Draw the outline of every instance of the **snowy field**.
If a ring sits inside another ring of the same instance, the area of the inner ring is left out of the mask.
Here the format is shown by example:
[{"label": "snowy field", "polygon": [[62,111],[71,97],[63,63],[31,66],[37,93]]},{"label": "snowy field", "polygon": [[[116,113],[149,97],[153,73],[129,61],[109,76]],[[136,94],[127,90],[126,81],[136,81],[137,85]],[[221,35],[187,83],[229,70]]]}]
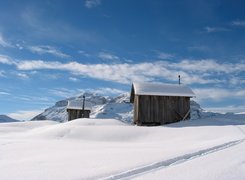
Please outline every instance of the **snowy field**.
[{"label": "snowy field", "polygon": [[233,119],[227,118],[210,118],[185,121],[158,127],[140,127],[126,124],[114,119],[80,119],[64,123],[60,123],[53,121],[43,121],[0,123],[0,180],[17,179],[29,180],[44,179],[57,179],[61,180],[86,179],[182,179],[190,180],[193,179],[231,179],[240,180],[245,179],[245,115],[234,115]]}]

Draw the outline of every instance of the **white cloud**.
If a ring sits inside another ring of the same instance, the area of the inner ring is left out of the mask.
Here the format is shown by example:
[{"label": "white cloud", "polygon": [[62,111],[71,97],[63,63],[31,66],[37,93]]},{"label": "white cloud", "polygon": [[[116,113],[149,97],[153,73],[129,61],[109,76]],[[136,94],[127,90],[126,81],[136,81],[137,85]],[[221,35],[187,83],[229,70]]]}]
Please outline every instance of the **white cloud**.
[{"label": "white cloud", "polygon": [[245,84],[245,79],[241,79],[240,77],[230,77],[229,82],[230,85],[234,86],[237,85],[235,86]]},{"label": "white cloud", "polygon": [[204,52],[209,51],[209,47],[201,45],[197,46],[191,46],[187,48],[189,51],[199,51]]},{"label": "white cloud", "polygon": [[91,89],[85,89],[84,92],[88,92],[104,95],[108,95],[108,94],[112,95],[116,95],[120,94],[129,93],[126,91],[124,91],[120,89],[113,88],[101,87],[103,88]]},{"label": "white cloud", "polygon": [[215,60],[208,60],[183,60],[177,63],[175,62],[159,61],[146,63],[130,64],[125,63],[115,64],[81,64],[77,62],[62,63],[55,61],[51,62],[39,60],[23,61],[19,61],[16,65],[19,70],[27,70],[50,69],[67,71],[73,74],[78,76],[87,77],[104,80],[111,81],[128,84],[134,81],[154,81],[155,78],[162,78],[171,81],[177,82],[178,75],[181,75],[181,79],[182,83],[187,84],[191,84],[196,83],[200,84],[217,83],[223,83],[229,78],[227,74],[236,72],[237,73],[245,71],[245,63],[225,63],[225,64],[216,62]]},{"label": "white cloud", "polygon": [[23,101],[27,101],[28,103],[35,104],[49,105],[49,104],[51,105],[54,100],[55,99],[53,99],[49,97],[39,96],[41,97],[35,96],[21,95],[19,96],[14,96],[13,98]]},{"label": "white cloud", "polygon": [[27,74],[23,73],[19,73],[15,74],[18,75],[16,76],[22,79],[28,79],[29,77]]},{"label": "white cloud", "polygon": [[74,82],[78,82],[80,80],[77,78],[73,77],[69,77],[69,80]]},{"label": "white cloud", "polygon": [[23,61],[19,61],[16,65],[19,70],[30,70],[47,69],[59,69],[59,67],[61,64],[61,63],[56,61],[54,62],[46,62],[42,60],[27,60]]},{"label": "white cloud", "polygon": [[85,0],[85,6],[88,8],[93,8],[99,6],[101,4],[101,0]]},{"label": "white cloud", "polygon": [[14,61],[8,56],[4,55],[0,55],[0,63],[5,64],[11,65],[15,63],[15,61]]},{"label": "white cloud", "polygon": [[245,26],[245,21],[237,20],[233,21],[232,21],[231,25],[236,26]]},{"label": "white cloud", "polygon": [[31,52],[41,54],[49,54],[59,57],[63,58],[67,58],[70,57],[70,56],[62,52],[54,47],[45,45],[46,46],[29,46],[28,48]]},{"label": "white cloud", "polygon": [[14,45],[20,50],[24,49],[25,48],[21,45],[17,43],[17,44]]},{"label": "white cloud", "polygon": [[69,89],[65,88],[54,88],[56,89],[51,89],[50,88],[49,93],[63,98],[67,98],[69,97],[78,95],[80,92],[80,90]]},{"label": "white cloud", "polygon": [[243,63],[219,63],[216,61],[212,59],[195,60],[191,60],[187,59],[185,60],[183,60],[177,63],[172,63],[168,65],[172,67],[172,68],[176,67],[183,70],[187,71],[200,72],[219,72],[228,73],[245,71],[245,64]]},{"label": "white cloud", "polygon": [[84,51],[80,50],[79,49],[78,53],[81,54],[86,57],[91,57],[91,55]]},{"label": "white cloud", "polygon": [[211,112],[224,113],[230,112],[235,113],[239,113],[237,114],[241,113],[244,114],[245,112],[245,106],[235,106],[231,105],[233,106],[216,107],[206,107],[204,108],[205,110],[210,112],[211,110]]},{"label": "white cloud", "polygon": [[6,77],[5,72],[6,71],[1,70],[0,73],[0,77]]},{"label": "white cloud", "polygon": [[121,59],[117,56],[107,52],[100,52],[98,56],[100,58],[104,60],[118,60]]},{"label": "white cloud", "polygon": [[245,98],[245,90],[240,90],[236,92],[232,95],[236,95],[234,96]]},{"label": "white cloud", "polygon": [[0,46],[5,47],[12,47],[11,43],[6,41],[1,33],[0,34]]},{"label": "white cloud", "polygon": [[37,115],[43,112],[43,110],[33,110],[29,111],[19,111],[12,113],[7,114],[8,116],[14,119],[21,120],[29,120],[36,116]]},{"label": "white cloud", "polygon": [[195,93],[198,100],[204,100],[211,99],[216,101],[220,101],[220,100],[232,98],[245,99],[245,90],[237,89],[229,90],[231,89],[217,88],[195,88],[197,89],[193,89],[193,90]]},{"label": "white cloud", "polygon": [[4,91],[0,91],[0,95],[10,95],[10,93]]},{"label": "white cloud", "polygon": [[163,52],[158,52],[158,56],[156,56],[160,59],[164,59],[163,60],[167,59],[171,59],[175,57],[173,54],[171,54]]},{"label": "white cloud", "polygon": [[204,28],[205,32],[210,33],[219,32],[221,32],[224,31],[222,32],[226,31],[230,31],[230,29],[221,27],[210,27],[208,26]]}]

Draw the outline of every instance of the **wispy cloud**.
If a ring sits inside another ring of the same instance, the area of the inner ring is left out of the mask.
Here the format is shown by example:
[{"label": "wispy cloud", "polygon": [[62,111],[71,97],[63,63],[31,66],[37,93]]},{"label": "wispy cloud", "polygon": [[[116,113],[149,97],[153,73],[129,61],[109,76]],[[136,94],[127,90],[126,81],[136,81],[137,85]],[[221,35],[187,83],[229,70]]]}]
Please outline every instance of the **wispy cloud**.
[{"label": "wispy cloud", "polygon": [[64,88],[54,88],[56,89],[52,89],[48,90],[50,94],[54,95],[59,97],[66,98],[77,95],[82,91],[78,90]]},{"label": "wispy cloud", "polygon": [[58,57],[65,58],[69,58],[70,56],[62,52],[54,47],[46,45],[41,45],[43,46],[29,46],[28,48],[31,52],[41,54],[50,54]]},{"label": "wispy cloud", "polygon": [[6,71],[0,70],[0,77],[6,77],[5,72]]},{"label": "wispy cloud", "polygon": [[0,63],[5,64],[11,65],[15,63],[14,59],[13,61],[9,56],[4,55],[0,55]]},{"label": "wispy cloud", "polygon": [[101,0],[85,0],[84,4],[85,6],[85,7],[89,8],[93,8],[99,6],[101,4]]},{"label": "wispy cloud", "polygon": [[20,50],[24,49],[23,45],[22,45],[18,43],[16,43],[15,46]]},{"label": "wispy cloud", "polygon": [[26,95],[21,95],[19,96],[14,96],[14,98],[22,101],[27,101],[28,103],[37,104],[44,104],[46,105],[50,103],[51,104],[50,102],[54,101],[54,99],[47,97],[30,96]]},{"label": "wispy cloud", "polygon": [[230,112],[235,113],[241,113],[245,114],[245,106],[235,106],[234,105],[230,106],[216,107],[205,107],[204,109],[210,112],[211,110],[211,112],[224,113]]},{"label": "wispy cloud", "polygon": [[210,33],[221,32],[230,31],[230,29],[222,27],[210,27],[208,26],[204,28],[205,32]]},{"label": "wispy cloud", "polygon": [[198,45],[194,46],[190,46],[186,48],[190,51],[199,51],[204,52],[209,51],[209,47],[201,45],[197,46]]},{"label": "wispy cloud", "polygon": [[78,82],[80,80],[78,78],[74,77],[69,77],[69,80],[74,82]]},{"label": "wispy cloud", "polygon": [[238,20],[234,20],[236,21],[232,21],[231,24],[231,25],[236,26],[245,26],[245,19],[244,21]]},{"label": "wispy cloud", "polygon": [[100,52],[98,56],[100,58],[104,60],[114,60],[112,61],[116,60],[120,60],[121,59],[117,56],[107,52]]},{"label": "wispy cloud", "polygon": [[85,89],[84,88],[83,93],[86,92],[94,93],[102,95],[109,95],[107,94],[111,95],[115,95],[127,93],[129,92],[123,91],[124,90],[114,88],[102,87],[103,88],[91,89]]},{"label": "wispy cloud", "polygon": [[29,76],[27,74],[23,73],[18,73],[16,74],[18,78],[23,79],[29,79]]},{"label": "wispy cloud", "polygon": [[239,73],[245,71],[245,63],[219,63],[214,60],[204,59],[206,60],[183,60],[179,62],[155,61],[157,62],[130,64],[126,63],[110,64],[82,64],[77,62],[73,62],[63,63],[55,61],[52,62],[48,61],[37,60],[25,61],[19,61],[16,65],[19,70],[36,70],[47,69],[60,70],[67,71],[75,75],[88,77],[98,79],[117,82],[122,83],[129,83],[133,81],[153,81],[157,78],[161,78],[165,79],[169,81],[174,81],[178,76],[180,74],[182,78],[182,82],[186,84],[193,84],[224,83],[224,82],[228,76],[221,76],[221,74],[226,75],[233,72]]},{"label": "wispy cloud", "polygon": [[12,47],[11,43],[6,40],[0,32],[0,46],[5,47]]},{"label": "wispy cloud", "polygon": [[32,110],[28,111],[24,110],[26,111],[19,111],[7,114],[8,116],[14,119],[21,120],[29,120],[31,119],[42,112],[44,111],[42,110]]},{"label": "wispy cloud", "polygon": [[170,63],[167,65],[173,68],[176,67],[179,69],[187,71],[198,72],[203,72],[201,73],[207,72],[226,73],[238,72],[245,71],[245,64],[241,62],[242,63],[219,63],[215,60],[211,59],[195,60],[191,60],[188,59],[184,60],[183,60],[177,63]]},{"label": "wispy cloud", "polygon": [[245,101],[245,90],[237,89],[231,89],[233,90],[226,88],[228,89],[220,88],[195,88],[197,89],[193,89],[193,90],[196,94],[199,100],[208,99],[210,99],[218,101],[225,99],[233,98],[244,99]]},{"label": "wispy cloud", "polygon": [[88,53],[84,51],[80,50],[79,49],[78,53],[81,54],[86,57],[90,57],[91,55]]},{"label": "wispy cloud", "polygon": [[76,26],[72,25],[69,23],[60,19],[59,20],[55,20],[52,18],[46,18],[46,17],[40,9],[32,7],[29,7],[25,9],[20,13],[20,18],[22,25],[24,25],[25,26],[28,33],[25,34],[26,38],[39,40],[44,41],[44,40],[49,41],[51,40],[56,42],[63,43],[72,43],[76,42],[80,44],[94,43],[98,43],[98,41],[104,41],[105,39],[104,37],[100,35],[97,31],[89,29],[89,30],[78,28]]},{"label": "wispy cloud", "polygon": [[163,60],[170,59],[174,58],[175,56],[175,55],[164,52],[157,52],[158,55],[157,56],[158,58]]},{"label": "wispy cloud", "polygon": [[10,93],[4,91],[0,91],[0,95],[10,95]]},{"label": "wispy cloud", "polygon": [[229,80],[229,84],[233,86],[236,85],[240,85],[245,84],[245,79],[241,77],[235,77],[231,76]]}]

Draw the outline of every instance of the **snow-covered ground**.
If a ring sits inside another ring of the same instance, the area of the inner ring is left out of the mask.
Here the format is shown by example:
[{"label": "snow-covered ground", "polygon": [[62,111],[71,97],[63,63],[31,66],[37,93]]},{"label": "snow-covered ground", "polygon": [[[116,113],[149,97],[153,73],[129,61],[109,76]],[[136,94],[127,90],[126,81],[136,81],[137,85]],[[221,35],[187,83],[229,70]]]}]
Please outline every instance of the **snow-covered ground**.
[{"label": "snow-covered ground", "polygon": [[216,115],[212,117],[186,121],[181,122],[164,126],[152,127],[140,127],[127,124],[115,119],[80,119],[63,123],[52,121],[37,121],[6,123],[0,123],[0,179],[23,179],[27,180],[44,179],[136,179],[227,179],[245,179],[245,115],[232,115],[225,117]]}]

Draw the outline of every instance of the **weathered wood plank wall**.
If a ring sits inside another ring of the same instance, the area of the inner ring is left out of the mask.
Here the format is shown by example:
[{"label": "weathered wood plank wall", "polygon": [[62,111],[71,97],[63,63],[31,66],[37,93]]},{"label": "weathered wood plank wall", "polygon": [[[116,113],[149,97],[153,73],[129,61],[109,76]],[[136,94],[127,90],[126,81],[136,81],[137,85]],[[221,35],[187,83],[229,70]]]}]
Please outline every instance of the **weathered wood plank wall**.
[{"label": "weathered wood plank wall", "polygon": [[90,110],[84,110],[84,117],[83,115],[83,110],[69,109],[67,109],[68,115],[68,121],[75,119],[85,117],[83,118],[89,118],[90,116]]},{"label": "weathered wood plank wall", "polygon": [[190,108],[190,98],[188,97],[162,96],[140,95],[136,95],[134,101],[134,123],[138,124],[139,125],[150,124],[154,125],[171,123],[179,121],[183,119],[183,118],[189,110]]}]

